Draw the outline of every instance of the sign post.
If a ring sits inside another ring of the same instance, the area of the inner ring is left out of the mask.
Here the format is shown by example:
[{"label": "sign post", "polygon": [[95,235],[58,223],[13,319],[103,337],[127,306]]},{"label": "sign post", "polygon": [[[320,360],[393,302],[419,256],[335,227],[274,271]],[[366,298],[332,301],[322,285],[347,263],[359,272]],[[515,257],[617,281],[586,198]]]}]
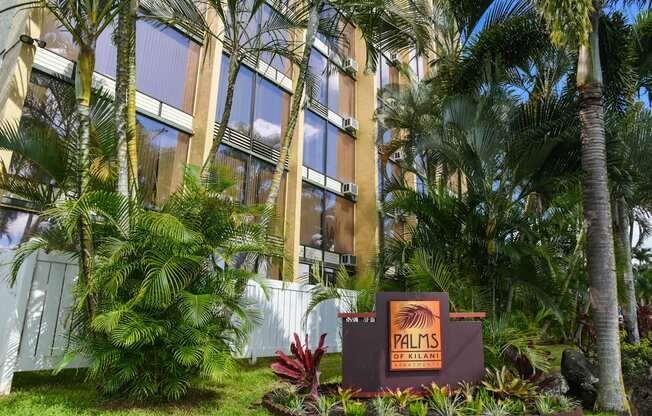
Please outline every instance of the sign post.
[{"label": "sign post", "polygon": [[484,358],[481,321],[468,320],[484,315],[475,313],[453,314],[449,313],[449,302],[447,293],[426,292],[418,293],[390,292],[378,292],[376,296],[376,312],[363,314],[342,314],[342,388],[352,389],[360,397],[371,397],[386,394],[388,390],[409,388],[417,392],[434,382],[438,385],[456,387],[462,382],[479,383],[484,374]]}]

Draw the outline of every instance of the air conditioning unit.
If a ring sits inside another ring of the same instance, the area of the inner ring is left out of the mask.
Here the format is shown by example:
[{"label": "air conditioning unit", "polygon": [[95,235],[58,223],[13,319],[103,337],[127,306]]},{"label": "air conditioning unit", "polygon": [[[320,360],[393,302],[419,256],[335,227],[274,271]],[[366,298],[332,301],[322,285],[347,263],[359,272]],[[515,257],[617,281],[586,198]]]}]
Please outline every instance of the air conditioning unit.
[{"label": "air conditioning unit", "polygon": [[354,267],[357,266],[357,257],[354,255],[348,254],[345,254],[341,255],[340,260],[341,264],[345,266],[350,266]]},{"label": "air conditioning unit", "polygon": [[359,124],[358,120],[352,117],[344,117],[342,121],[342,127],[346,130],[350,132],[354,132],[358,130],[359,126]]},{"label": "air conditioning unit", "polygon": [[390,157],[391,160],[395,162],[400,162],[404,160],[405,160],[405,152],[401,149],[399,149],[392,153],[392,154]]},{"label": "air conditioning unit", "polygon": [[346,183],[342,184],[342,193],[346,196],[348,196],[355,200],[358,195],[358,188],[356,184],[354,183]]},{"label": "air conditioning unit", "polygon": [[344,62],[343,69],[347,72],[353,74],[357,73],[358,69],[358,65],[356,61],[352,58],[347,58]]}]

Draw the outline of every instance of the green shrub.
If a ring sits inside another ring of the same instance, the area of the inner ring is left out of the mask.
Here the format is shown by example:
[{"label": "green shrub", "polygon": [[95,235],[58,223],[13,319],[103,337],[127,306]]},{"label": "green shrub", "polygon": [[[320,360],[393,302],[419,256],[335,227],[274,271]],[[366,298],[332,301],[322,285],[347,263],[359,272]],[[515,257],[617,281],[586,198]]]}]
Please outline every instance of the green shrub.
[{"label": "green shrub", "polygon": [[623,375],[626,377],[643,377],[647,376],[652,366],[652,345],[649,339],[642,339],[639,345],[634,344],[624,343],[622,345],[622,357]]},{"label": "green shrub", "polygon": [[390,399],[382,397],[375,397],[372,402],[372,406],[377,416],[397,416],[399,415],[394,405]]},{"label": "green shrub", "polygon": [[349,402],[345,408],[344,407],[345,415],[348,416],[363,416],[367,413],[367,408],[366,404],[359,402]]},{"label": "green shrub", "polygon": [[256,252],[269,254],[261,227],[248,220],[244,209],[222,195],[227,184],[221,180],[203,180],[188,170],[183,186],[169,198],[159,211],[147,211],[138,203],[132,204],[121,194],[104,192],[91,192],[50,212],[61,225],[70,220],[67,210],[86,210],[91,213],[101,213],[103,221],[97,225],[96,236],[103,236],[97,251],[97,263],[93,276],[93,285],[85,292],[76,294],[80,305],[90,296],[98,309],[77,314],[73,351],[67,358],[80,354],[90,360],[88,376],[105,394],[130,396],[138,400],[161,397],[174,401],[185,395],[193,377],[202,376],[219,381],[233,372],[236,364],[233,356],[246,342],[250,330],[261,316],[244,292],[252,274],[242,270],[224,267],[243,254]]},{"label": "green shrub", "polygon": [[421,401],[417,401],[410,403],[408,407],[408,412],[410,416],[427,416],[428,412],[428,405],[425,403]]},{"label": "green shrub", "polygon": [[338,402],[335,398],[322,395],[316,398],[314,402],[311,406],[313,411],[320,416],[328,416],[330,413],[336,406]]}]

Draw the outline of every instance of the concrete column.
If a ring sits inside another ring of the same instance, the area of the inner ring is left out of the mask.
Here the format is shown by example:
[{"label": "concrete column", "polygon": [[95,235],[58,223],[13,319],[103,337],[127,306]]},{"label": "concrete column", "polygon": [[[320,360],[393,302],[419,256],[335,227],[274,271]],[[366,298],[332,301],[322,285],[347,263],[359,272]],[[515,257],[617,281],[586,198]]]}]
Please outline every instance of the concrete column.
[{"label": "concrete column", "polygon": [[378,250],[379,227],[377,199],[378,179],[378,155],[376,147],[377,131],[377,124],[374,119],[374,115],[377,103],[377,90],[375,74],[371,73],[367,74],[363,69],[366,62],[366,47],[358,29],[356,30],[355,51],[355,58],[361,68],[358,72],[356,86],[356,118],[361,121],[355,145],[355,181],[359,189],[355,210],[354,243],[354,248],[358,261],[357,274],[365,273],[376,258]]},{"label": "concrete column", "polygon": [[[0,122],[17,123],[21,118],[23,104],[26,96],[30,78],[32,65],[36,49],[36,45],[28,45],[19,41],[20,35],[25,34],[35,38],[40,37],[40,25],[36,24],[42,15],[42,11],[35,10],[30,14],[28,10],[21,10],[12,14],[8,12],[0,21],[0,51],[4,50],[4,56],[0,64]],[[0,151],[0,159],[8,168],[11,158],[11,152],[5,151]]]},{"label": "concrete column", "polygon": [[[212,144],[218,99],[219,80],[223,45],[220,40],[212,38],[207,41],[202,48],[199,63],[199,71],[193,113],[193,133],[188,154],[188,164],[201,166],[208,157]],[[211,27],[213,33],[223,33],[222,25],[213,8],[208,8],[206,19]]]}]

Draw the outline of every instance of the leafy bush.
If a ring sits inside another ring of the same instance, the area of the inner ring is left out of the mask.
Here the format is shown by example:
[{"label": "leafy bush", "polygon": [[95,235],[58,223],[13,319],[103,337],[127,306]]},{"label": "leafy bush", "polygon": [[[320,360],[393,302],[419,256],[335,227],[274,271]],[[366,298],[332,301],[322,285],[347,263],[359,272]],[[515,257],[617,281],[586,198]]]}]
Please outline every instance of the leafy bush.
[{"label": "leafy bush", "polygon": [[399,387],[395,390],[387,389],[387,392],[391,398],[394,403],[401,409],[407,409],[408,405],[413,402],[419,400],[419,397],[413,392],[411,388],[407,388],[402,390]]},{"label": "leafy bush", "polygon": [[335,398],[330,397],[323,395],[317,397],[311,406],[313,411],[320,416],[328,416],[333,409],[337,406],[338,402]]},{"label": "leafy bush", "polygon": [[158,397],[177,400],[186,393],[192,379],[199,375],[219,380],[231,373],[236,365],[233,356],[245,344],[251,327],[259,321],[260,314],[245,294],[246,285],[252,274],[242,270],[224,268],[238,256],[249,253],[267,253],[263,228],[246,220],[246,211],[221,195],[229,184],[218,177],[200,178],[196,171],[187,170],[183,184],[157,212],[147,210],[118,193],[98,191],[85,193],[78,200],[64,201],[46,213],[62,232],[76,230],[77,220],[94,218],[93,234],[97,242],[97,263],[90,282],[78,288],[73,350],[62,364],[79,354],[89,359],[88,378],[98,382],[103,393],[125,395],[139,399]]},{"label": "leafy bush", "polygon": [[421,401],[416,401],[414,402],[409,404],[408,408],[408,412],[410,416],[427,416],[428,412],[428,405],[425,403]]},{"label": "leafy bush", "polygon": [[366,414],[367,410],[367,405],[361,402],[349,402],[345,408],[344,406],[345,415],[348,416],[363,416]]},{"label": "leafy bush", "polygon": [[372,406],[377,416],[397,416],[399,415],[392,401],[382,397],[375,397],[372,402]]},{"label": "leafy bush", "polygon": [[579,406],[580,404],[562,395],[546,394],[542,394],[535,399],[534,406],[535,408],[540,415],[549,415],[561,412],[571,411]]},{"label": "leafy bush", "polygon": [[623,343],[621,348],[623,357],[622,358],[623,373],[625,377],[645,377],[650,375],[650,371],[652,371],[652,342],[648,339],[642,339],[640,344],[635,344]]},{"label": "leafy bush", "polygon": [[302,346],[298,334],[294,333],[294,337],[295,341],[291,344],[290,349],[294,358],[286,356],[282,351],[276,351],[277,360],[271,364],[271,368],[274,373],[301,389],[307,389],[310,393],[312,397],[316,398],[318,394],[320,372],[319,367],[321,360],[327,349],[324,345],[326,334],[321,335],[318,346],[313,353],[308,346],[308,336],[305,337],[305,346]]},{"label": "leafy bush", "polygon": [[509,399],[516,399],[520,401],[528,401],[534,398],[535,394],[535,386],[528,381],[520,378],[505,367],[500,370],[496,369],[491,370],[487,370],[487,374],[485,379],[482,383],[486,390],[492,394],[499,402]]}]

